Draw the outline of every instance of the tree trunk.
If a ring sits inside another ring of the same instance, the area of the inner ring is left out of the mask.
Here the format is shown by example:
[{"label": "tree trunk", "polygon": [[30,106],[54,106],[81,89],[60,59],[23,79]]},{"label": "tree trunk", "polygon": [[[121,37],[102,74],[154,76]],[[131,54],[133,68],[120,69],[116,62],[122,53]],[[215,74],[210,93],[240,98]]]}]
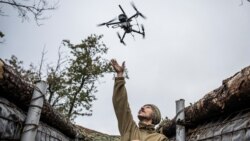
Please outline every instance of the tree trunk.
[{"label": "tree trunk", "polygon": [[52,92],[51,87],[51,86],[48,87],[49,93],[49,97],[48,102],[51,106],[52,100],[52,98],[54,94],[54,92]]},{"label": "tree trunk", "polygon": [[[33,85],[28,82],[24,81],[21,77],[17,75],[11,67],[7,65],[0,59],[0,96],[5,98],[14,103],[20,108],[26,112],[27,112],[30,102],[34,88],[34,85]],[[41,121],[57,129],[66,135],[72,138],[76,136],[77,132],[74,125],[63,117],[59,112],[55,111],[49,103],[45,100],[41,115]]]},{"label": "tree trunk", "polygon": [[83,75],[82,78],[81,81],[82,79],[80,86],[79,86],[77,91],[74,93],[73,92],[73,96],[74,96],[72,101],[70,102],[70,106],[68,114],[68,118],[69,120],[72,115],[73,110],[77,97],[77,96],[82,89],[85,82],[85,79]]}]

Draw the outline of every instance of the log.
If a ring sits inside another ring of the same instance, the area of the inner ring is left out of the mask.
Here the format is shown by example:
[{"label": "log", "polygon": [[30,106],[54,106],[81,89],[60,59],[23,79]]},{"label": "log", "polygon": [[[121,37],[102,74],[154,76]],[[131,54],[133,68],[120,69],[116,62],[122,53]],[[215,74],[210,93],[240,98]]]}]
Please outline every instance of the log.
[{"label": "log", "polygon": [[[118,141],[122,140],[120,138],[120,136],[110,135],[106,134],[93,130],[77,125],[76,124],[77,129],[78,129],[80,134],[83,135],[85,135],[84,140],[85,141]],[[79,139],[81,139],[80,137]]]},{"label": "log", "polygon": [[[21,76],[18,76],[12,68],[6,64],[0,58],[0,96],[5,98],[17,105],[20,108],[24,111],[27,112],[29,106],[33,91],[35,87],[34,85],[28,82],[24,81]],[[42,110],[41,117],[41,121],[57,129],[63,133],[67,136],[73,138],[75,138],[77,134],[77,130],[76,130],[74,125],[70,122],[62,115],[60,113],[53,109],[51,105],[45,100],[44,99],[44,104]]]},{"label": "log", "polygon": [[[212,91],[207,94],[201,99],[193,104],[185,108],[185,119],[186,123],[184,123],[186,127],[186,129],[190,128],[194,128],[198,126],[198,125],[210,120],[213,118],[217,117],[238,111],[243,109],[250,108],[250,66],[248,66],[235,74],[231,77],[222,81],[222,86]],[[166,121],[162,124],[164,126],[159,127],[158,130],[163,132],[167,137],[171,137],[174,136],[175,132],[175,117],[174,119]]]}]

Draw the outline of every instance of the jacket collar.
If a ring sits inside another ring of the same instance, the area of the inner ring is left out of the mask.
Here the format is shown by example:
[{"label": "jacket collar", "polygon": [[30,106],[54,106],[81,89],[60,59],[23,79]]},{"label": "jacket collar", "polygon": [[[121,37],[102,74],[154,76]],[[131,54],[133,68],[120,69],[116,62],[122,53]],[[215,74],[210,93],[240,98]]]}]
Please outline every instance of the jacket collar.
[{"label": "jacket collar", "polygon": [[145,130],[150,132],[151,133],[155,132],[155,127],[154,129],[155,125],[151,124],[148,125],[140,121],[139,124],[139,129]]}]

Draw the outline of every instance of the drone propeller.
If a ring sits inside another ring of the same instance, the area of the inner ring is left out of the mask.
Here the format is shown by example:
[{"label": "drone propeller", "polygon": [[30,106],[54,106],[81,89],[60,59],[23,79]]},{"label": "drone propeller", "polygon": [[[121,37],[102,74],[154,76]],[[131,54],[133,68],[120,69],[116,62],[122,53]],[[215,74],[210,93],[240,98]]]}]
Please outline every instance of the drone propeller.
[{"label": "drone propeller", "polygon": [[133,2],[131,2],[131,5],[138,14],[139,15],[143,18],[146,19],[146,15],[145,17],[142,13],[140,13]]},{"label": "drone propeller", "polygon": [[101,24],[96,25],[98,26],[102,26],[107,24],[105,23],[101,23]]},{"label": "drone propeller", "polygon": [[126,45],[124,41],[122,39],[118,31],[117,34],[117,35],[120,40],[121,43],[125,45]]},{"label": "drone propeller", "polygon": [[102,23],[97,25],[98,26],[108,25],[110,23],[116,20],[118,18],[113,18],[113,19],[107,22]]}]

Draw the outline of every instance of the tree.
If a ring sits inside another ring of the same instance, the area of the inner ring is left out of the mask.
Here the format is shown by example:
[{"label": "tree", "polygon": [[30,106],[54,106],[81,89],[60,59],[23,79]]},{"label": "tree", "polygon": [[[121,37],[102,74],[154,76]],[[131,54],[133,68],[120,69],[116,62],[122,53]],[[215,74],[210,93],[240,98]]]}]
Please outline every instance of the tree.
[{"label": "tree", "polygon": [[68,40],[63,40],[63,47],[67,47],[65,48],[68,49],[68,58],[62,55],[59,47],[58,55],[58,59],[55,66],[47,65],[47,70],[46,74],[41,72],[41,67],[43,66],[45,53],[43,51],[41,60],[40,65],[38,71],[32,64],[28,70],[23,69],[23,62],[18,60],[16,56],[12,56],[10,60],[6,60],[8,64],[9,64],[15,69],[17,73],[24,77],[27,81],[34,82],[34,78],[44,78],[48,85],[48,89],[46,97],[48,101],[54,108],[58,110],[68,118],[68,119],[73,120],[77,116],[90,116],[92,113],[92,109],[91,111],[93,101],[97,99],[94,94],[97,92],[97,84],[99,79],[103,77],[105,73],[110,73],[112,69],[108,60],[104,58],[104,55],[107,54],[108,49],[105,44],[101,41],[102,35],[91,35],[81,42],[81,44],[74,45]]},{"label": "tree", "polygon": [[5,59],[6,63],[7,63],[14,69],[15,73],[16,73],[24,79],[24,80],[29,82],[34,83],[35,80],[37,79],[38,75],[36,72],[37,72],[36,69],[33,64],[31,64],[29,65],[29,69],[25,69],[23,66],[23,61],[19,61],[17,57],[14,55],[12,55],[10,59]]},{"label": "tree", "polygon": [[[32,16],[37,23],[38,25],[40,20],[46,19],[45,15],[44,17],[44,12],[47,11],[55,10],[57,6],[58,2],[59,1],[49,0],[27,0],[23,1],[13,0],[0,0],[0,4],[2,5],[6,5],[11,6],[16,9],[17,9],[18,13],[18,16],[22,18],[22,20],[29,20],[29,17]],[[0,9],[0,15],[5,15],[1,7]]]},{"label": "tree", "polygon": [[[104,73],[108,73],[112,71],[110,64],[108,60],[103,58],[102,56],[107,53],[108,49],[104,43],[100,42],[102,36],[92,35],[87,38],[88,39],[83,40],[81,44],[75,45],[71,44],[69,40],[64,40],[65,45],[70,48],[70,52],[71,52],[73,56],[69,62],[69,67],[67,73],[67,88],[65,92],[68,94],[68,98],[66,102],[64,110],[67,112],[67,118],[74,119],[78,115],[91,115],[92,109],[91,111],[92,103],[96,98],[94,94],[97,92],[97,88],[96,83],[98,79],[104,76]],[[91,112],[84,112],[83,109],[84,109]],[[81,106],[83,108],[77,108]]]}]

